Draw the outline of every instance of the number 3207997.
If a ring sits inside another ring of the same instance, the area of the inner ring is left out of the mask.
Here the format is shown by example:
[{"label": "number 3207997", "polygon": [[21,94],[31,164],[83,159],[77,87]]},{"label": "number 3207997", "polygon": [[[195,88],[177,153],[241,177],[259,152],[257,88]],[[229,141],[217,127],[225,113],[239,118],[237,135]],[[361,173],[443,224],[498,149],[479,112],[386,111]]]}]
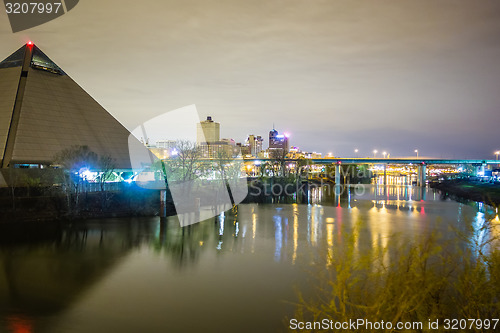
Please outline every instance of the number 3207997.
[{"label": "number 3207997", "polygon": [[62,10],[61,6],[61,2],[47,3],[27,2],[23,2],[19,3],[13,2],[15,3],[5,3],[6,11],[7,14],[49,14],[53,13],[57,14],[61,10]]}]

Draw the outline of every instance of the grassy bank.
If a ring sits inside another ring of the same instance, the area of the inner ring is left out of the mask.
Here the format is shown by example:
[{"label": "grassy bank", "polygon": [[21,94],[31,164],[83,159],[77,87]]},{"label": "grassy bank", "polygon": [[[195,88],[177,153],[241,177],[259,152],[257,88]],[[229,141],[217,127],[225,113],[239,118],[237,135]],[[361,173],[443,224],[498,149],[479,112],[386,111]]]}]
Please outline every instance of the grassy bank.
[{"label": "grassy bank", "polygon": [[472,181],[465,179],[456,179],[452,180],[448,180],[437,183],[431,183],[430,186],[442,191],[444,195],[448,195],[454,197],[483,202],[492,205],[500,205],[500,185],[476,181]]}]

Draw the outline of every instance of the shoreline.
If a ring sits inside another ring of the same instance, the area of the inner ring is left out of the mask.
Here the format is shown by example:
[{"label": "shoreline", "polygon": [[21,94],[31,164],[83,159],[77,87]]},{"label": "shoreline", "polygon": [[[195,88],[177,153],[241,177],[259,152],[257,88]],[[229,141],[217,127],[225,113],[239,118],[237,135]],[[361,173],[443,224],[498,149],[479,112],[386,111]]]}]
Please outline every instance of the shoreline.
[{"label": "shoreline", "polygon": [[[56,223],[61,224],[70,223],[79,220],[93,218],[131,217],[136,216],[159,216],[159,203],[154,200],[156,196],[152,190],[149,195],[143,195],[140,201],[137,197],[129,201],[122,198],[114,202],[116,206],[110,209],[102,210],[97,208],[94,202],[90,209],[83,209],[74,215],[67,212],[57,211],[58,205],[41,205],[47,197],[40,198],[34,197],[29,198],[30,204],[36,203],[38,198],[41,204],[31,205],[29,210],[14,212],[6,211],[4,216],[0,220],[0,228],[2,225],[23,224],[45,224]],[[481,202],[496,207],[500,206],[500,185],[464,179],[455,179],[438,182],[430,182],[428,187],[440,191],[444,196],[449,197],[457,201],[464,200],[469,200],[477,202]],[[273,195],[265,195],[263,190],[264,195],[259,198],[262,203],[267,202]],[[247,197],[242,203],[255,202]],[[307,183],[312,184],[317,184],[314,180],[308,180]],[[289,200],[282,199],[281,203],[287,203]],[[125,192],[120,196],[129,197]],[[169,207],[166,212],[172,211],[172,207]],[[139,211],[133,211],[134,209],[140,207]],[[126,200],[128,204],[124,204]]]},{"label": "shoreline", "polygon": [[438,182],[431,183],[429,184],[430,188],[439,190],[443,195],[450,196],[454,196],[458,198],[479,202],[496,207],[500,206],[500,185],[476,181],[472,181],[465,179],[455,179],[453,180],[448,180],[437,183]]}]

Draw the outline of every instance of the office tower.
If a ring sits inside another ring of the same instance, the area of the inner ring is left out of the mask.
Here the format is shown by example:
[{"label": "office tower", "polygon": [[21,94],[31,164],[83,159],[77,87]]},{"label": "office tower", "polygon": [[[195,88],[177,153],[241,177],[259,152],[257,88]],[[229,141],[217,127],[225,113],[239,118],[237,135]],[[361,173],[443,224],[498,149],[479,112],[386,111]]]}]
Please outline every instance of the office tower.
[{"label": "office tower", "polygon": [[213,121],[211,116],[208,116],[206,120],[201,122],[197,124],[197,145],[205,142],[208,143],[216,142],[220,141],[220,124]]},{"label": "office tower", "polygon": [[257,157],[260,152],[262,151],[263,143],[263,138],[260,136],[256,136],[252,134],[251,136],[250,134],[247,140],[247,145],[249,146],[250,150],[249,154],[253,155],[253,156]]},{"label": "office tower", "polygon": [[277,130],[274,129],[269,132],[269,150],[271,151],[277,149],[282,149],[286,154],[289,150],[289,143],[288,136],[286,135],[280,135]]}]

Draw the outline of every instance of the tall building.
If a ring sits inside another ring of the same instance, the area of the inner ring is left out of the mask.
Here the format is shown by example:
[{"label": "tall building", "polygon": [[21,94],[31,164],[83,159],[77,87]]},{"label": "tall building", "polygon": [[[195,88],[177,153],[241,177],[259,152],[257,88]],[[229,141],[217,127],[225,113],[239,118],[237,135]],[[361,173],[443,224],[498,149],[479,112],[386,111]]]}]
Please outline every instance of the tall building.
[{"label": "tall building", "polygon": [[100,155],[108,155],[114,158],[116,167],[124,169],[131,167],[129,148],[147,151],[143,144],[133,138],[129,139],[130,132],[100,105],[33,43],[28,42],[0,63],[0,168],[13,167],[23,165],[49,165],[53,163],[54,156],[61,151],[74,145],[88,146],[90,150]]},{"label": "tall building", "polygon": [[239,149],[242,156],[251,155],[250,146],[247,144],[237,143],[236,145]]},{"label": "tall building", "polygon": [[287,135],[279,134],[277,130],[274,129],[269,132],[269,151],[278,150],[280,149],[286,153],[288,153],[289,149],[289,140]]},{"label": "tall building", "polygon": [[213,121],[211,116],[208,116],[206,120],[201,122],[197,124],[197,144],[217,142],[220,141],[220,124]]},{"label": "tall building", "polygon": [[260,152],[262,151],[263,147],[263,138],[260,136],[256,136],[252,134],[251,136],[250,134],[247,140],[247,145],[249,146],[250,150],[249,154],[253,155],[253,156],[257,157]]},{"label": "tall building", "polygon": [[198,147],[202,158],[227,158],[239,156],[240,148],[233,139],[221,139],[220,141],[199,143]]}]

